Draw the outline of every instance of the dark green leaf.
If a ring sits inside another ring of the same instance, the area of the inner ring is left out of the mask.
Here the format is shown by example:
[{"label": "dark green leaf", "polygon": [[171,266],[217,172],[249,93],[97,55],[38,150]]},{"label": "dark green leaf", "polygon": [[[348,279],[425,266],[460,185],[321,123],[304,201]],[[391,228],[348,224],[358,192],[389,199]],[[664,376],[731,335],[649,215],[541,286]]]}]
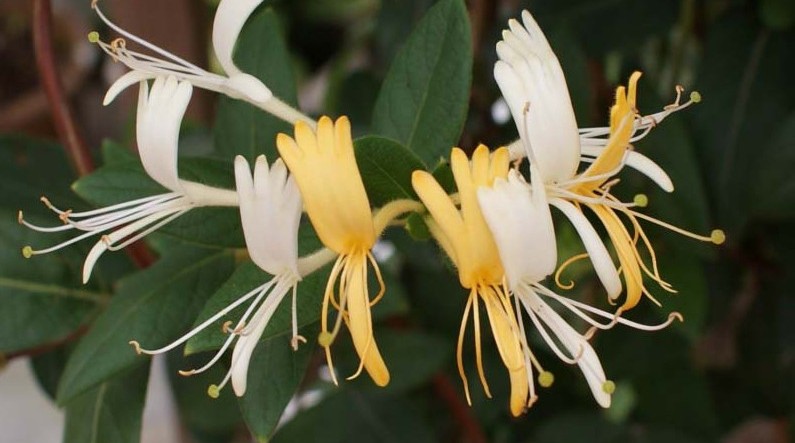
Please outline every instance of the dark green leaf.
[{"label": "dark green leaf", "polygon": [[31,367],[38,383],[51,400],[55,400],[58,385],[67,361],[73,347],[69,345],[64,345],[42,354],[31,357],[30,362]]},{"label": "dark green leaf", "polygon": [[47,254],[25,259],[20,252],[24,245],[42,246],[56,243],[65,239],[63,235],[39,233],[19,225],[11,211],[0,211],[0,301],[3,307],[0,311],[0,351],[7,352],[19,350],[63,339],[88,320],[97,309],[108,301],[110,294],[82,285],[80,281],[80,263],[68,261],[58,254]]},{"label": "dark green leaf", "polygon": [[249,365],[247,389],[246,394],[239,399],[242,412],[251,432],[261,441],[267,441],[273,433],[284,410],[294,395],[304,377],[308,366],[316,348],[312,339],[317,336],[319,329],[317,323],[303,328],[298,332],[308,338],[308,343],[302,344],[296,352],[290,347],[290,335],[277,336],[259,343],[255,349]]},{"label": "dark green leaf", "polygon": [[411,183],[412,172],[416,170],[424,170],[424,165],[413,153],[397,142],[385,138],[369,136],[355,140],[355,154],[359,170],[367,191],[371,206],[379,207],[393,200],[402,199],[418,200]]},{"label": "dark green leaf", "polygon": [[373,129],[378,134],[392,138],[404,144],[428,164],[432,164],[441,156],[446,155],[449,149],[457,143],[465,120],[471,84],[472,58],[470,27],[466,9],[462,0],[441,0],[430,9],[411,34],[405,46],[397,55],[384,82],[373,112]]},{"label": "dark green leaf", "polygon": [[142,416],[150,366],[141,362],[132,368],[69,401],[66,405],[66,421],[63,443],[105,442],[124,443],[138,443],[140,440]]},{"label": "dark green leaf", "polygon": [[96,321],[87,335],[82,339],[69,360],[59,388],[58,400],[61,405],[78,395],[134,365],[146,357],[137,356],[128,343],[131,340],[138,340],[144,348],[155,349],[168,344],[186,332],[209,297],[230,274],[233,262],[232,253],[225,251],[184,248],[164,257],[148,269],[121,281],[117,295],[112,300],[107,309]]},{"label": "dark green leaf", "polygon": [[[237,268],[234,273],[210,298],[196,319],[195,327],[250,291],[270,281],[273,277],[261,270],[252,262],[246,262]],[[325,269],[309,275],[298,284],[297,295],[297,316],[300,327],[316,322],[320,317],[320,308],[329,271]],[[209,326],[188,341],[185,352],[189,354],[220,348],[227,336],[223,333],[221,327],[226,320],[237,322],[249,304],[243,304],[215,323]],[[292,328],[290,295],[288,294],[274,313],[262,336],[263,340],[288,332]],[[315,337],[307,338],[312,341]]]},{"label": "dark green leaf", "polygon": [[[251,17],[242,31],[237,43],[234,58],[236,65],[243,71],[260,79],[279,99],[293,106],[297,105],[296,89],[291,59],[277,15],[271,9],[263,9]],[[244,155],[251,163],[259,154],[265,154],[270,162],[277,157],[275,146],[276,134],[280,132],[291,133],[291,125],[245,102],[221,96],[218,108],[214,133],[217,154],[230,162],[235,155]]]},{"label": "dark green leaf", "polygon": [[178,371],[204,366],[213,354],[200,354],[186,357],[181,354],[181,347],[168,354],[167,358],[169,378],[180,416],[188,429],[201,442],[228,442],[241,423],[242,419],[234,393],[231,389],[227,388],[222,390],[219,397],[214,399],[207,394],[208,385],[220,383],[227,371],[223,364],[218,363],[205,372],[187,377],[179,375]]}]

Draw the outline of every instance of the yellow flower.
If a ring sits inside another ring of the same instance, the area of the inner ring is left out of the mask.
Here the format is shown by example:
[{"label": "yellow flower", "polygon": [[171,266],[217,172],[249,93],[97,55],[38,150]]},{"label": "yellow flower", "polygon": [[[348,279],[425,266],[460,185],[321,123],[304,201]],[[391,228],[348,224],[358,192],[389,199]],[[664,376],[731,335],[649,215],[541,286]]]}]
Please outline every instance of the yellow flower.
[{"label": "yellow flower", "polygon": [[[360,368],[351,378],[358,376],[363,368],[378,386],[389,384],[390,376],[373,337],[370,307],[380,299],[385,289],[378,266],[370,251],[375,244],[378,232],[374,223],[369,201],[355,160],[349,120],[342,116],[335,122],[323,116],[318,123],[316,133],[307,123],[299,122],[295,125],[295,139],[283,133],[277,136],[277,147],[282,158],[290,170],[301,192],[305,210],[314,228],[324,245],[339,255],[333,267],[325,290],[321,320],[322,329],[318,341],[324,348],[332,377],[336,383],[330,349],[344,319],[351,334],[355,348],[361,360]],[[373,266],[381,289],[371,301],[367,284],[368,262]],[[339,310],[333,329],[329,330],[328,312],[330,303]]]},{"label": "yellow flower", "polygon": [[468,402],[471,402],[467,379],[463,368],[462,351],[467,322],[473,313],[476,360],[479,376],[487,396],[491,396],[484,374],[481,357],[479,311],[481,301],[485,307],[499,354],[510,375],[511,386],[510,409],[514,416],[521,415],[529,404],[529,388],[525,363],[517,321],[507,292],[503,287],[504,271],[496,245],[479,206],[477,194],[478,187],[492,185],[495,179],[507,177],[509,166],[509,151],[503,147],[490,155],[487,146],[480,145],[474,152],[470,163],[462,149],[454,148],[451,154],[451,166],[459,192],[460,210],[431,175],[424,171],[414,171],[412,178],[413,187],[431,215],[427,221],[429,230],[457,267],[461,285],[470,291],[462,320],[457,347],[457,362]]}]

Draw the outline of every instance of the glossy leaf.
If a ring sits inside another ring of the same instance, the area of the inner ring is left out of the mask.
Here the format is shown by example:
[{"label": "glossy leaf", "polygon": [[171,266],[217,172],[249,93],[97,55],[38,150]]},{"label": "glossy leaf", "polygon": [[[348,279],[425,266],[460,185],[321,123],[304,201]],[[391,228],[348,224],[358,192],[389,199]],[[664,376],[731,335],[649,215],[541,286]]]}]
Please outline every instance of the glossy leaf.
[{"label": "glossy leaf", "polygon": [[142,416],[150,366],[142,361],[132,368],[69,401],[66,405],[66,422],[63,443],[103,442],[126,443],[136,443],[140,442]]},{"label": "glossy leaf", "polygon": [[457,144],[466,116],[471,81],[472,61],[471,32],[466,9],[462,0],[441,0],[430,9],[412,32],[403,48],[396,57],[384,82],[373,112],[373,128],[377,134],[392,138],[402,143],[417,154],[426,163],[433,164],[453,146]]},{"label": "glossy leaf", "polygon": [[164,257],[151,267],[122,280],[117,294],[112,300],[107,309],[96,321],[89,332],[80,342],[70,358],[59,386],[58,401],[62,404],[149,357],[138,356],[128,344],[129,340],[137,340],[144,348],[155,349],[168,344],[179,337],[187,330],[206,301],[231,272],[233,260],[230,252],[225,251],[184,248]]},{"label": "glossy leaf", "polygon": [[[278,17],[272,9],[262,9],[251,17],[243,29],[236,45],[234,56],[235,63],[243,71],[260,79],[281,100],[293,106],[297,106],[297,97],[292,62]],[[275,143],[276,134],[280,132],[291,133],[291,125],[247,103],[225,97],[220,97],[214,130],[214,136],[217,155],[226,160],[232,161],[235,155],[243,155],[251,162],[260,154],[265,154],[271,162],[277,157]]]},{"label": "glossy leaf", "polygon": [[267,441],[275,430],[281,416],[303,379],[316,348],[313,338],[317,336],[320,326],[316,323],[302,328],[298,333],[307,338],[308,343],[301,344],[298,350],[294,351],[290,345],[290,336],[286,334],[274,337],[259,343],[255,349],[249,365],[247,389],[246,394],[239,399],[241,410],[249,428],[259,441]]},{"label": "glossy leaf", "polygon": [[411,184],[411,175],[414,170],[424,170],[424,165],[413,153],[395,141],[380,137],[369,136],[355,140],[355,153],[357,162],[362,179],[365,185],[370,203],[374,207],[379,207],[393,200],[402,199],[418,199]]}]

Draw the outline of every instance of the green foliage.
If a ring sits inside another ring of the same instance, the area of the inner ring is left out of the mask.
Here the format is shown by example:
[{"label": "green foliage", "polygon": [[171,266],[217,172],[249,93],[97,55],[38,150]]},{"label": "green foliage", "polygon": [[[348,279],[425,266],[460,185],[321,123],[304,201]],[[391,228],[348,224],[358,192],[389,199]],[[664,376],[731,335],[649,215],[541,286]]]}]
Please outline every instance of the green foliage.
[{"label": "green foliage", "polygon": [[370,202],[375,207],[379,207],[395,199],[409,199],[418,200],[411,184],[411,175],[413,171],[425,169],[422,162],[411,152],[398,143],[386,138],[371,136],[356,140],[354,144],[356,159],[362,179],[365,184]]},{"label": "green foliage", "polygon": [[62,377],[57,397],[60,404],[64,404],[77,396],[137,364],[145,358],[137,355],[127,342],[135,340],[148,349],[156,349],[166,345],[183,334],[188,328],[206,300],[230,273],[232,265],[232,255],[226,251],[183,248],[164,257],[150,268],[133,275],[121,281],[118,292],[113,298],[107,309],[95,322],[89,332],[80,342],[72,354]]},{"label": "green foliage", "polygon": [[[271,9],[262,9],[251,17],[240,35],[235,51],[234,60],[239,69],[256,77],[263,81],[276,97],[291,105],[297,105],[295,79],[292,64],[279,19]],[[278,132],[292,133],[291,125],[267,113],[258,110],[248,103],[226,97],[220,97],[214,130],[216,155],[230,162],[235,155],[242,155],[252,162],[258,155],[263,154],[271,161],[277,157],[275,146],[275,137]]]},{"label": "green foliage", "polygon": [[66,412],[66,422],[63,443],[99,442],[103,441],[125,443],[134,443],[140,441],[141,425],[145,396],[149,373],[149,365],[140,362],[112,381],[107,381],[75,397],[65,404]]},{"label": "green foliage", "polygon": [[472,57],[470,27],[462,0],[440,0],[417,25],[392,63],[373,111],[373,128],[376,133],[396,140],[404,144],[428,164],[432,164],[447,153],[451,146],[456,145],[465,119],[471,81]]}]

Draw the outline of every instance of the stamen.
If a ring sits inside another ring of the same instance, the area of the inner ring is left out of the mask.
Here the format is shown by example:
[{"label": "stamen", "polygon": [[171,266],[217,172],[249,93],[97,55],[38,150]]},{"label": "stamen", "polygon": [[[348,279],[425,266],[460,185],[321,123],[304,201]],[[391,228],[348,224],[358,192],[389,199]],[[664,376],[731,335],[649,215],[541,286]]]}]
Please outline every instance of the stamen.
[{"label": "stamen", "polygon": [[90,32],[89,32],[87,37],[89,42],[95,44],[99,42],[100,38],[99,33],[96,31],[92,31]]},{"label": "stamen", "polygon": [[616,386],[614,382],[610,380],[606,380],[602,385],[602,389],[606,394],[611,395],[615,392]]},{"label": "stamen", "polygon": [[633,200],[634,205],[640,207],[646,207],[648,204],[648,197],[644,194],[636,194]]},{"label": "stamen", "polygon": [[560,280],[561,275],[567,267],[576,262],[582,259],[589,257],[589,253],[582,253],[569,258],[560,265],[555,274],[554,278],[556,285],[562,289],[569,290],[574,288],[575,284],[573,280],[569,280],[569,284],[562,284]]},{"label": "stamen", "polygon": [[486,380],[482,361],[481,338],[480,324],[479,307],[479,301],[478,299],[479,293],[476,286],[471,289],[470,297],[474,298],[473,305],[473,313],[475,348],[476,365],[479,377],[485,393],[488,398],[492,398],[488,384]]},{"label": "stamen", "polygon": [[219,398],[220,394],[220,387],[214,384],[212,384],[208,387],[207,391],[207,395],[212,398],[215,399]]},{"label": "stamen", "polygon": [[460,325],[459,330],[459,335],[457,344],[456,357],[459,374],[463,384],[467,403],[470,407],[472,404],[471,397],[468,385],[468,382],[464,368],[463,359],[463,344],[469,316],[473,301],[471,293],[467,301]]}]

